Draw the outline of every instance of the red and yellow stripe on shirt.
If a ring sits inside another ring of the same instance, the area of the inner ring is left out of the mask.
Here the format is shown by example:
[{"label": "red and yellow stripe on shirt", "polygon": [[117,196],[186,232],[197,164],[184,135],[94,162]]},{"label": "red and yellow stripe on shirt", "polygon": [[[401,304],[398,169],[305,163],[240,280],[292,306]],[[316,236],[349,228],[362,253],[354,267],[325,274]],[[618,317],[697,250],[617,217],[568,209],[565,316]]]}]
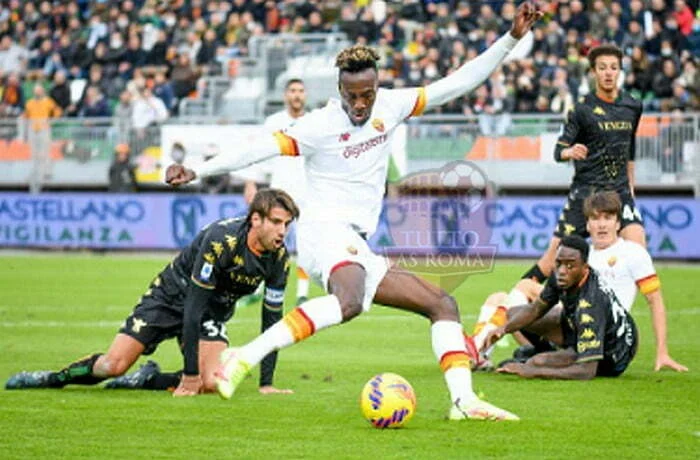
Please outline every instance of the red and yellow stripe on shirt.
[{"label": "red and yellow stripe on shirt", "polygon": [[645,295],[652,293],[656,291],[660,288],[660,281],[656,273],[641,279],[637,280],[636,283],[641,293]]},{"label": "red and yellow stripe on shirt", "polygon": [[281,155],[286,156],[291,156],[295,157],[300,155],[296,140],[285,134],[281,131],[278,131],[273,134],[278,143],[280,150]]},{"label": "red and yellow stripe on shirt", "polygon": [[443,355],[440,360],[440,366],[443,372],[445,372],[452,368],[464,368],[471,369],[470,360],[466,352],[462,351],[454,351],[452,352],[448,352]]},{"label": "red and yellow stripe on shirt", "polygon": [[426,93],[425,88],[421,87],[417,89],[417,98],[415,104],[411,113],[409,117],[422,115],[425,109],[427,101]]},{"label": "red and yellow stripe on shirt", "polygon": [[315,332],[315,326],[313,322],[305,313],[302,309],[297,307],[282,318],[283,320],[291,332],[295,342],[297,342],[309,337]]}]

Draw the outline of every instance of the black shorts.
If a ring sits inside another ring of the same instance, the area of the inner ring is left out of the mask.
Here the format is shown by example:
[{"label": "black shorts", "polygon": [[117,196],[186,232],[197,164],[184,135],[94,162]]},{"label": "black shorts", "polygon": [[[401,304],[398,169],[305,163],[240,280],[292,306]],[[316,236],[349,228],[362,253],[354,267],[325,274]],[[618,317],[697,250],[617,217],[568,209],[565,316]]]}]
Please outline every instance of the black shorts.
[{"label": "black shorts", "polygon": [[[144,355],[151,355],[162,341],[176,337],[179,343],[182,344],[183,318],[184,308],[182,304],[183,300],[181,296],[175,297],[167,294],[162,287],[156,287],[152,285],[150,294],[143,297],[141,301],[134,309],[132,313],[125,321],[119,332],[130,336],[144,345]],[[225,323],[212,319],[205,310],[200,327],[200,340],[209,341],[221,341],[228,344],[228,340]]]},{"label": "black shorts", "polygon": [[596,376],[616,377],[622,374],[627,368],[635,356],[638,348],[638,332],[635,323],[629,315],[628,318],[628,337],[620,338],[621,346],[615,348],[616,354],[610,355],[606,352],[604,357],[599,363]]},{"label": "black shorts", "polygon": [[[576,235],[586,238],[590,235],[586,229],[586,220],[583,210],[583,204],[585,199],[596,190],[591,189],[580,189],[578,190],[572,190],[568,196],[567,201],[558,221],[556,228],[554,232],[554,236],[561,238],[565,236]],[[618,192],[622,206],[621,229],[631,224],[636,224],[643,225],[641,214],[635,203],[634,199],[629,192]]]},{"label": "black shorts", "polygon": [[[620,338],[620,343],[616,344],[614,357],[606,352],[603,358],[598,363],[596,376],[615,377],[621,375],[626,369],[636,355],[638,344],[638,332],[635,324],[632,318],[628,315],[628,329],[629,337]],[[576,349],[577,341],[576,333],[570,326],[562,310],[560,321],[564,344],[564,348],[569,348]]]}]

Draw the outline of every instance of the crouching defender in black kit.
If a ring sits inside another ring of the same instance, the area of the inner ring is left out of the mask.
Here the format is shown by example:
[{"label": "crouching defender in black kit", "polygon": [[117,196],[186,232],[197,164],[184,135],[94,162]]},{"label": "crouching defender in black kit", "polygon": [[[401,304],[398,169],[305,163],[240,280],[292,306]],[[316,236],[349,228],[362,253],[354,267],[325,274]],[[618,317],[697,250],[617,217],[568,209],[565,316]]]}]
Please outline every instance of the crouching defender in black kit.
[{"label": "crouching defender in black kit", "polygon": [[587,263],[589,247],[584,239],[575,235],[562,239],[556,255],[556,268],[537,299],[526,305],[510,308],[507,313],[508,319],[506,324],[493,331],[486,339],[486,349],[505,334],[521,330],[540,336],[558,345],[560,349],[535,355],[523,363],[513,361],[500,364],[497,372],[514,374],[527,378],[584,380],[599,376],[615,377],[623,373],[637,353],[638,333],[633,319],[621,304],[613,291],[605,286],[596,273]]},{"label": "crouching defender in black kit", "polygon": [[[117,334],[106,354],[98,353],[79,360],[56,372],[46,371],[22,372],[11,377],[6,384],[6,389],[61,388],[69,384],[91,385],[124,374],[141,355],[150,355],[163,340],[177,337],[181,345],[184,358],[183,372],[161,373],[156,363],[150,362],[134,373],[109,382],[107,388],[175,389],[174,396],[188,396],[215,390],[214,372],[219,365],[219,356],[228,344],[225,323],[233,316],[236,299],[254,292],[261,282],[266,282],[262,314],[262,330],[266,329],[281,319],[283,301],[289,267],[288,256],[283,241],[290,223],[300,212],[291,197],[281,190],[269,189],[260,191],[251,203],[247,218],[219,220],[200,231],[191,244],[160,272]],[[261,366],[260,393],[292,392],[271,386],[277,357],[274,351],[266,357]]]},{"label": "crouching defender in black kit", "polygon": [[554,257],[561,238],[571,235],[587,237],[586,219],[583,213],[583,201],[594,193],[605,190],[612,190],[617,192],[622,202],[621,237],[646,247],[646,240],[641,215],[634,201],[635,136],[642,111],[642,104],[627,94],[619,90],[617,84],[622,64],[622,51],[615,46],[605,44],[592,49],[588,56],[596,85],[595,92],[580,99],[568,114],[563,132],[559,138],[554,153],[555,161],[573,163],[575,172],[567,200],[548,248],[537,263],[522,277],[533,279],[541,283],[548,278],[554,267]]}]

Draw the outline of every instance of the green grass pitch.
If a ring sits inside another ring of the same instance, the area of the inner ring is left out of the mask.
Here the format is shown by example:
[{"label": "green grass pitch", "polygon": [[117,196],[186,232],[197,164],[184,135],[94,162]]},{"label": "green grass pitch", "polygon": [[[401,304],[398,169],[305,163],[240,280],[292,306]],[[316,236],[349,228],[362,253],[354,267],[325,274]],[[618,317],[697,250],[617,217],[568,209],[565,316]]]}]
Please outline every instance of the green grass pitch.
[{"label": "green grass pitch", "polygon": [[[295,389],[294,395],[263,396],[257,393],[257,369],[229,402],[212,395],[175,400],[168,392],[114,391],[75,386],[62,390],[0,391],[0,458],[409,458],[595,458],[700,458],[700,282],[700,267],[661,267],[659,271],[668,310],[669,344],[672,356],[690,368],[690,373],[652,372],[654,348],[648,309],[640,297],[632,312],[640,328],[641,344],[638,355],[623,377],[585,382],[528,381],[509,376],[475,373],[473,386],[490,401],[522,416],[519,423],[449,422],[444,419],[449,403],[442,377],[431,351],[428,324],[418,316],[380,307],[346,325],[323,332],[305,342],[280,353],[275,385]],[[0,382],[19,370],[57,369],[76,358],[95,351],[105,351],[117,330],[154,275],[168,262],[169,256],[140,257],[136,256],[39,254],[30,256],[0,254]],[[360,416],[358,398],[363,385],[375,372],[394,371],[411,381],[418,398],[417,414],[405,429],[380,431],[373,428]],[[471,276],[456,292],[464,322],[471,328],[483,299],[490,292],[510,287],[527,265],[497,261],[493,273]],[[241,344],[258,334],[259,308],[250,306],[238,312],[228,327],[232,344]],[[178,370],[182,361],[173,340],[162,345],[153,357],[167,370]],[[496,359],[505,358],[510,349],[497,349]],[[295,283],[286,297],[290,306]]]}]

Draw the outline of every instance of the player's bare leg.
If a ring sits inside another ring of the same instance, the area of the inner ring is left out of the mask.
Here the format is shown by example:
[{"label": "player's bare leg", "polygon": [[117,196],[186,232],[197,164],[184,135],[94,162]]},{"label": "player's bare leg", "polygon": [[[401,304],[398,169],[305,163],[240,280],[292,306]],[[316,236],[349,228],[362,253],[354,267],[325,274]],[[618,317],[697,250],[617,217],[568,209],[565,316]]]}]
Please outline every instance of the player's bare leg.
[{"label": "player's bare leg", "polygon": [[227,348],[227,344],[222,341],[209,341],[199,340],[199,367],[202,380],[202,392],[206,393],[215,392],[216,390],[215,372],[218,368],[220,364],[220,357],[222,352]]},{"label": "player's bare leg", "polygon": [[646,237],[644,229],[642,225],[635,223],[633,223],[626,226],[620,230],[619,234],[623,239],[634,242],[641,245],[642,247],[646,248]]},{"label": "player's bare leg", "polygon": [[101,355],[96,361],[93,366],[92,372],[95,377],[107,378],[119,376],[125,373],[136,361],[143,352],[144,348],[143,344],[132,337],[120,332],[114,339],[106,354]]},{"label": "player's bare leg", "polygon": [[21,372],[12,376],[6,384],[6,389],[51,388],[61,388],[69,384],[92,385],[99,383],[110,377],[123,374],[138,358],[144,349],[142,344],[129,336],[119,333],[115,338],[106,354],[96,353],[77,360],[58,372],[46,371]]},{"label": "player's bare leg", "polygon": [[470,362],[465,345],[457,304],[454,298],[441,289],[421,279],[412,273],[398,268],[391,268],[386,274],[379,285],[374,298],[375,303],[416,313],[429,319],[431,324],[432,347],[443,373],[451,398],[452,404],[448,417],[453,420],[471,419],[492,420],[519,420],[517,416],[478,399],[472,388]]}]

